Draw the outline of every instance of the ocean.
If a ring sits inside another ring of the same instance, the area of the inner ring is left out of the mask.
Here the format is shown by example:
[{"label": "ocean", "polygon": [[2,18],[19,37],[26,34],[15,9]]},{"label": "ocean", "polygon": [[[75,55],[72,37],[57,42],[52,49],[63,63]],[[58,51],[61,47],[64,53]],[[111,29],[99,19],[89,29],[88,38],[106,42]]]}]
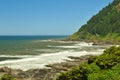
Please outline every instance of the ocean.
[{"label": "ocean", "polygon": [[88,43],[77,41],[64,41],[63,39],[67,38],[69,36],[0,36],[0,67],[9,67],[15,69],[20,69],[25,70],[39,68],[44,68],[45,66],[45,65],[62,62],[69,58],[67,57],[72,56],[76,56],[74,57],[80,56],[92,54],[96,55],[101,54],[105,49],[109,47],[110,46],[93,45],[92,43]]},{"label": "ocean", "polygon": [[[52,42],[47,42],[48,39],[48,41],[51,40],[58,40],[66,38],[68,36],[0,36],[0,55],[35,55],[45,53],[48,48],[49,50],[49,45],[58,45]],[[39,50],[40,48],[41,50],[41,51]]]}]

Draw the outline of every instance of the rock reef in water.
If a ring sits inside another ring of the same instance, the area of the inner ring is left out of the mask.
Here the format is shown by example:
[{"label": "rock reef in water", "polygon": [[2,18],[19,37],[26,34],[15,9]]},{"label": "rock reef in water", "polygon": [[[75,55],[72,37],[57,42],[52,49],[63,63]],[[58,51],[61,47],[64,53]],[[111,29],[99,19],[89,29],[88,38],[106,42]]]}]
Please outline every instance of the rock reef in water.
[{"label": "rock reef in water", "polygon": [[13,77],[18,80],[54,80],[59,73],[61,72],[71,70],[69,69],[75,66],[78,66],[79,64],[84,62],[88,60],[89,56],[88,54],[87,56],[75,57],[70,56],[69,58],[72,60],[66,60],[66,62],[63,62],[54,64],[46,65],[48,68],[40,69],[30,69],[26,71],[25,71],[18,69],[13,69],[6,67],[0,68],[0,74],[1,76],[5,74],[9,74]]}]

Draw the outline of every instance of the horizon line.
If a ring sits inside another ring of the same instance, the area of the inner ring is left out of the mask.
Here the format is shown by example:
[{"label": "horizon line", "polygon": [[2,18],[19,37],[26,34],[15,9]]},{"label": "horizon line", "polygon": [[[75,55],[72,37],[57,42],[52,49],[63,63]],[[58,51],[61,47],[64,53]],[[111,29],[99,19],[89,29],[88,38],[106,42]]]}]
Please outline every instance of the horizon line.
[{"label": "horizon line", "polygon": [[69,35],[0,35],[1,36],[71,36]]}]

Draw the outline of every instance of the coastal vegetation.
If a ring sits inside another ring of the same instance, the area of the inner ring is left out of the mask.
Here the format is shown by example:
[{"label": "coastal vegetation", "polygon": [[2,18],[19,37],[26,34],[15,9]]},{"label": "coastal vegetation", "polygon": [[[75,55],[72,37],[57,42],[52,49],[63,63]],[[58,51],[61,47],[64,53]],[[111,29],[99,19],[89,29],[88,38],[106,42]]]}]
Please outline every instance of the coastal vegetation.
[{"label": "coastal vegetation", "polygon": [[[68,38],[68,40],[75,40],[92,41],[96,43],[102,42],[100,43],[105,43],[110,44],[108,43],[116,44],[120,44],[120,0],[114,0],[114,1],[100,11],[99,12],[99,13],[93,16],[87,23],[82,26],[81,27],[78,31]],[[56,80],[120,80],[120,46],[112,46],[104,51],[102,55],[98,56],[91,56],[88,60],[87,62],[83,63],[78,66],[74,67],[70,70],[65,72],[60,73],[57,77]]]},{"label": "coastal vegetation", "polygon": [[4,74],[4,75],[0,77],[0,80],[17,80],[13,77],[11,76],[13,75],[6,73],[8,74]]},{"label": "coastal vegetation", "polygon": [[119,43],[120,41],[120,0],[115,0],[111,3],[109,3],[109,5],[104,8],[100,11],[99,12],[99,13],[93,16],[87,23],[82,26],[81,27],[78,31],[68,38],[68,40],[82,40],[86,41],[87,40],[96,42],[100,42],[104,41],[102,42],[113,43]]},{"label": "coastal vegetation", "polygon": [[105,50],[103,54],[99,56],[91,56],[88,60],[88,61],[84,63],[79,65],[79,66],[74,67],[70,70],[66,72],[61,72],[63,73],[59,74],[56,80],[119,80],[120,78],[120,74],[119,76],[120,72],[120,46],[118,47],[113,46],[111,47],[110,48]]}]

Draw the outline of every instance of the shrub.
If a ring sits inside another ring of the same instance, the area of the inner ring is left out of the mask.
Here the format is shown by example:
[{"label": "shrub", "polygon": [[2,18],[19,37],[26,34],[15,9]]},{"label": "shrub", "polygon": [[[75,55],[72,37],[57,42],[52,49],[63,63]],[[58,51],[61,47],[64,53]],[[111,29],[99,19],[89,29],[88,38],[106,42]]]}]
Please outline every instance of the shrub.
[{"label": "shrub", "polygon": [[96,65],[97,65],[102,69],[110,69],[114,66],[120,62],[120,55],[119,57],[120,53],[120,47],[111,46],[113,47],[110,48],[105,50],[103,54],[96,59]]},{"label": "shrub", "polygon": [[95,61],[97,58],[97,56],[92,56],[94,55],[90,56],[88,60],[88,64],[92,64],[91,63],[95,62]]},{"label": "shrub", "polygon": [[0,80],[16,80],[9,74],[4,74],[1,78]]},{"label": "shrub", "polygon": [[117,65],[110,69],[106,69],[100,70],[97,72],[92,73],[88,75],[88,80],[120,80],[120,64],[117,64]]},{"label": "shrub", "polygon": [[92,56],[89,58],[87,63],[82,64],[79,66],[72,68],[70,71],[61,73],[57,78],[57,80],[119,80],[120,78],[120,74],[119,76],[120,72],[120,47],[117,47],[113,46],[108,49],[106,49],[102,55],[95,57],[97,56]]},{"label": "shrub", "polygon": [[90,64],[85,63],[80,66],[72,68],[70,71],[61,73],[57,78],[57,80],[88,80],[88,79],[87,75],[91,73],[99,71],[101,69],[99,67],[95,65],[95,63],[88,65]]}]

